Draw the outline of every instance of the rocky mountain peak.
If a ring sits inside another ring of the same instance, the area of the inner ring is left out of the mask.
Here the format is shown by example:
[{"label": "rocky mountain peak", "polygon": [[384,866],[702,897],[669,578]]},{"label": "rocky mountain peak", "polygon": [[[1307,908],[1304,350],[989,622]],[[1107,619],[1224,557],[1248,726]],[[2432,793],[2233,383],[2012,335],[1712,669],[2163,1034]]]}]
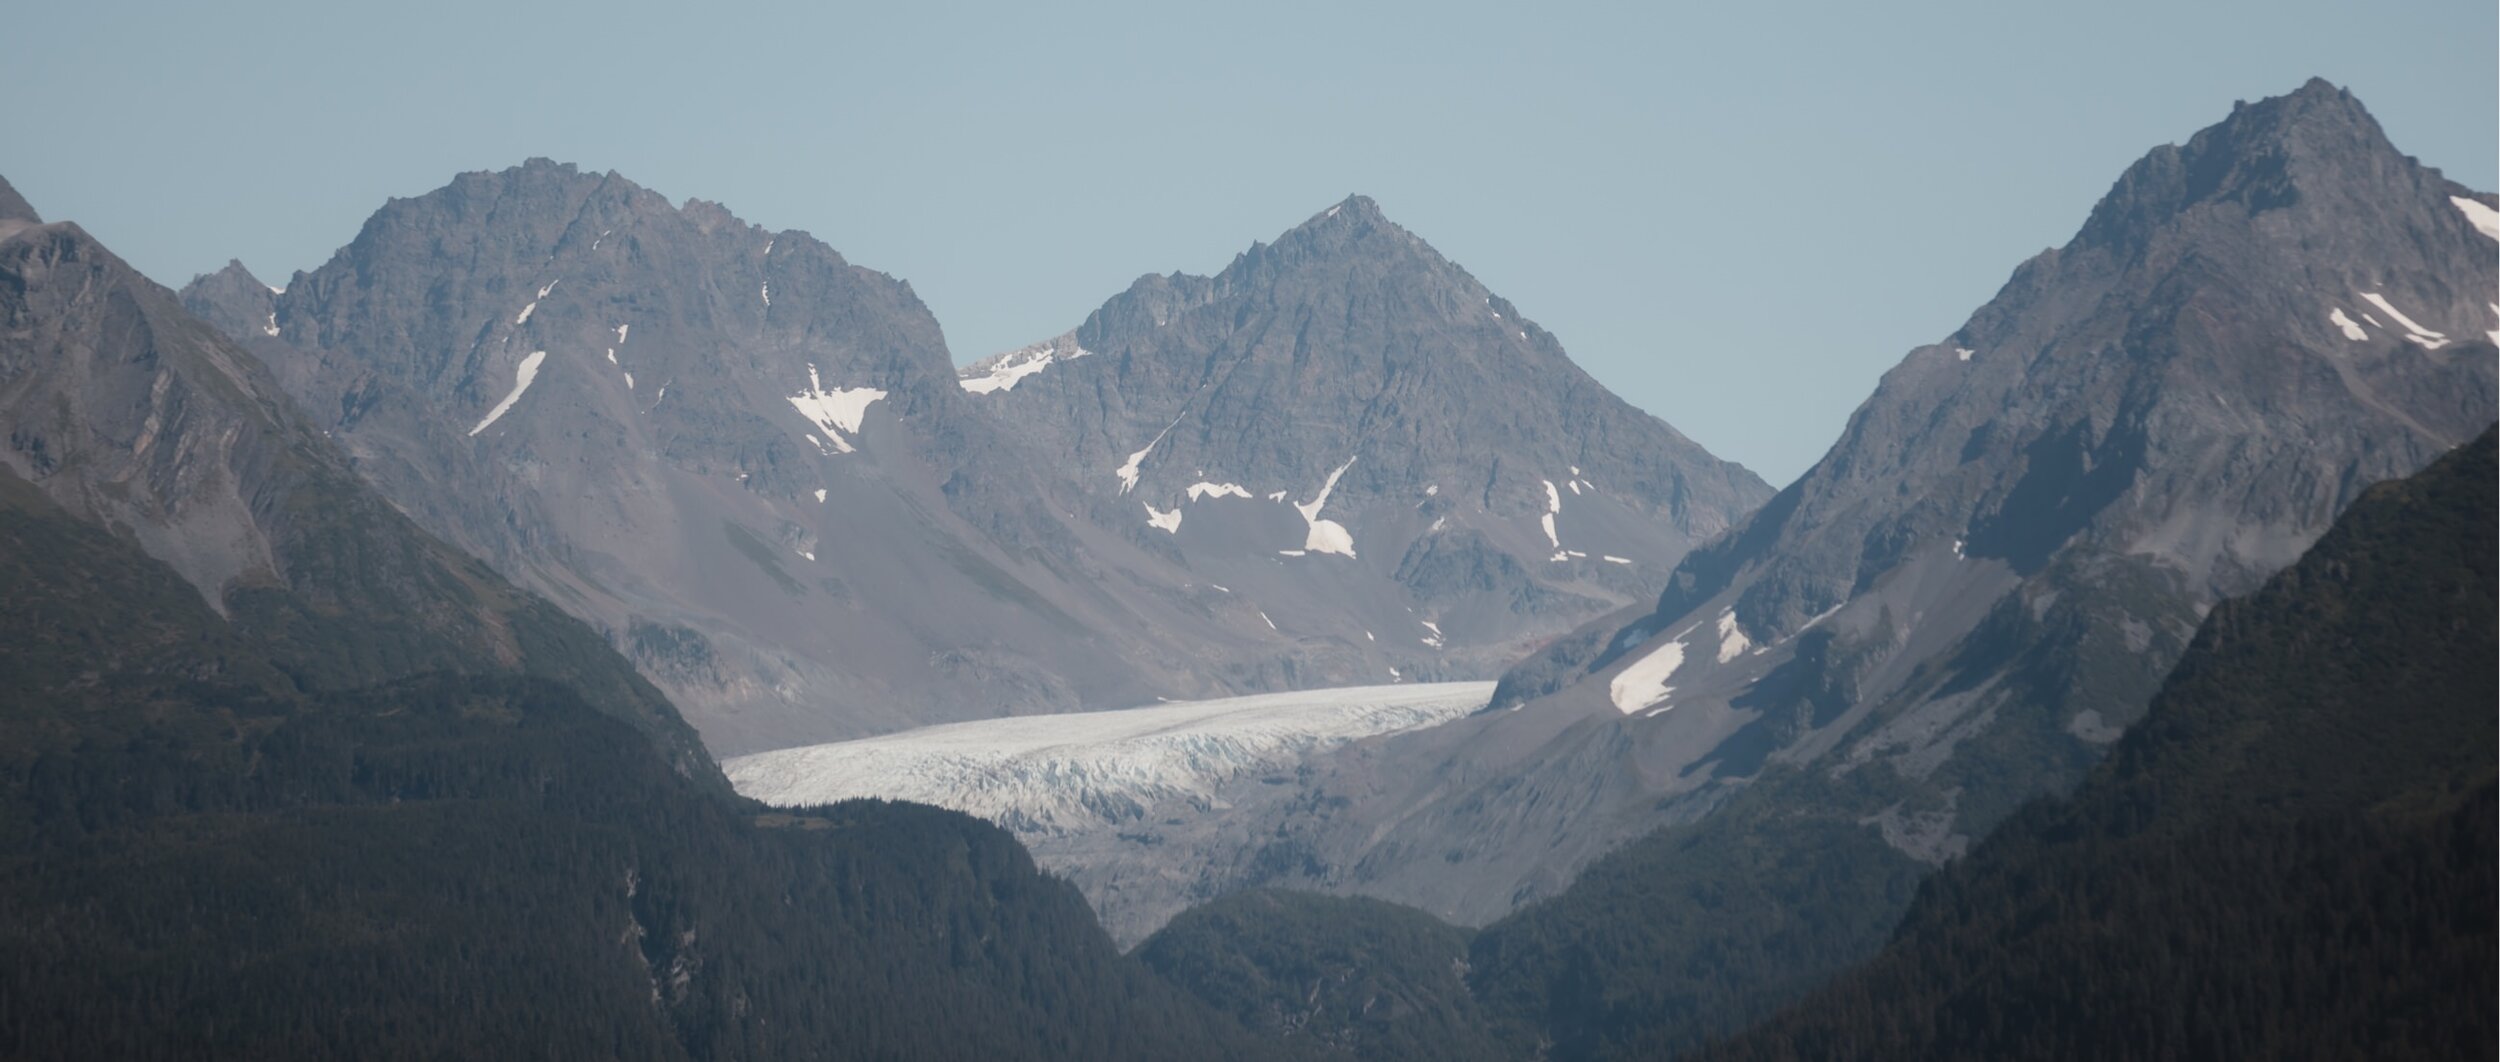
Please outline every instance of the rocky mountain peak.
[{"label": "rocky mountain peak", "polygon": [[1482,295],[1482,287],[1423,240],[1388,219],[1372,198],[1354,194],[1280,235],[1273,243],[1254,244],[1215,278],[1219,288],[1228,290],[1272,284],[1301,270],[1319,269],[1326,278],[1373,275],[1426,277]]},{"label": "rocky mountain peak", "polygon": [[230,260],[227,265],[213,273],[199,275],[181,289],[180,298],[185,308],[229,336],[250,335],[276,335],[279,331],[276,309],[276,290],[262,282],[238,260]]},{"label": "rocky mountain peak", "polygon": [[31,206],[4,178],[0,178],[0,222],[15,221],[39,224],[43,221],[40,216]]},{"label": "rocky mountain peak", "polygon": [[2354,198],[2383,196],[2388,180],[2416,167],[2393,146],[2358,98],[2315,77],[2292,93],[2251,103],[2239,102],[2227,119],[2200,131],[2183,144],[2157,147],[2128,169],[2096,208],[2076,240],[2077,247],[2140,243],[2148,230],[2205,207],[2227,203],[2251,215],[2305,203],[2329,209],[2349,206]]}]

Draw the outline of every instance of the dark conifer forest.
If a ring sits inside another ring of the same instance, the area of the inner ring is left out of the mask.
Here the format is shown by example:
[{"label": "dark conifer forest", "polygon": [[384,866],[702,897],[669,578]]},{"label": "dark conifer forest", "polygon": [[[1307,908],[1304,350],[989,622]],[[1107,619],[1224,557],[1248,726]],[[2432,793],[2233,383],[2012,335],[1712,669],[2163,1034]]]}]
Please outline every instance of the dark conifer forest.
[{"label": "dark conifer forest", "polygon": [[127,543],[67,517],[21,479],[0,477],[0,855],[0,1056],[16,1058],[1259,1058],[1273,1050],[1116,952],[1073,887],[1041,874],[1005,831],[948,811],[867,801],[805,811],[766,810],[679,771],[647,732],[587,704],[571,686],[515,674],[428,672],[341,690],[302,683],[278,657],[358,672],[315,623],[281,654],[213,613],[189,585]]}]

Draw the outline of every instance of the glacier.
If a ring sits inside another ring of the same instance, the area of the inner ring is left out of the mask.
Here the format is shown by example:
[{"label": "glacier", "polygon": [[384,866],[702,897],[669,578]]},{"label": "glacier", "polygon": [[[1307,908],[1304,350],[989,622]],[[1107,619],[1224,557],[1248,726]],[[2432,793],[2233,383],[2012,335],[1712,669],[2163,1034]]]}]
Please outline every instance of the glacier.
[{"label": "glacier", "polygon": [[1165,704],[1120,710],[1002,718],[938,725],[856,740],[757,753],[726,760],[722,768],[738,792],[769,804],[794,807],[870,797],[926,803],[986,818],[1028,839],[1088,832],[1135,821],[1176,800],[1200,811],[1215,810],[1224,781],[1289,767],[1310,755],[1363,738],[1432,726],[1465,716],[1488,704],[1494,682],[1452,682],[1330,688]]}]

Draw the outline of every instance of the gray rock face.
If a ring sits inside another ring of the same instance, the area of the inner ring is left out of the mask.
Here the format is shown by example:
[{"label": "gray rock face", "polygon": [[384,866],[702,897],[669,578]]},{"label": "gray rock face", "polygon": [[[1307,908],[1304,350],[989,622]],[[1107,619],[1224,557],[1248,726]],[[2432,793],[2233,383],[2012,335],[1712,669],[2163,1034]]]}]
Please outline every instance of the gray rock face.
[{"label": "gray rock face", "polygon": [[1895,366],[1822,461],[1753,515],[1679,564],[1657,604],[1587,625],[1510,670],[1487,714],[1350,752],[1314,770],[1289,804],[1243,831],[1309,854],[1305,869],[1242,879],[1375,894],[1476,924],[1561,887],[1595,854],[1659,826],[1700,820],[1757,779],[1813,792],[1788,817],[1855,823],[1908,859],[1940,861],[2030,796],[2069,784],[2140,710],[2207,608],[2294,559],[2369,483],[2410,473],[2494,420],[2496,304],[2491,195],[2467,191],[2398,153],[2350,95],[2317,81],[2291,95],[2244,107],[2184,145],[2158,148],[2121,178],[2070,244],[2032,259],[1958,331]]},{"label": "gray rock face", "polygon": [[360,482],[346,460],[296,408],[265,367],[71,223],[41,224],[15,199],[15,224],[0,219],[0,474],[28,480],[69,513],[126,537],[177,572],[238,629],[269,640],[291,680],[309,690],[381,683],[423,671],[506,671],[564,680],[653,738],[684,774],[726,787],[691,732],[659,694],[577,622],[416,528]]},{"label": "gray rock face", "polygon": [[1761,481],[1607,392],[1569,360],[1556,339],[1359,195],[1244,253],[1217,276],[1145,276],[1063,337],[978,362],[961,373],[976,405],[1084,490],[1102,520],[1238,593],[1256,597],[1281,627],[1363,651],[1383,669],[1350,680],[1488,675],[1535,644],[1642,597],[1692,544],[1717,533],[1769,495]]},{"label": "gray rock face", "polygon": [[42,220],[40,216],[24,198],[4,179],[0,179],[0,221],[20,221],[40,224]]},{"label": "gray rock face", "polygon": [[1012,449],[989,441],[983,421],[967,415],[936,324],[904,283],[852,264],[803,232],[766,233],[701,200],[678,206],[623,179],[538,160],[500,173],[469,173],[432,194],[388,203],[332,261],[273,294],[231,268],[187,287],[191,307],[246,342],[355,458],[358,470],[417,521],[608,631],[725,754],[969,715],[1061,709],[1090,698],[1129,703],[1200,686],[1185,666],[1162,667],[1158,629],[1222,640],[1159,601],[1143,616],[1098,585],[1151,577],[1153,557],[1088,550]]},{"label": "gray rock face", "polygon": [[[1189,502],[1172,467],[1123,498],[1109,459],[1069,457],[1085,425],[994,417],[984,408],[1114,358],[1077,359],[998,391],[967,388],[949,361],[936,323],[903,282],[850,264],[804,232],[765,233],[700,200],[676,206],[626,180],[538,160],[387,205],[333,261],[273,293],[234,266],[185,289],[193,309],[250,345],[391,499],[426,526],[598,625],[672,695],[724,756],[964,718],[1407,678],[1490,676],[1516,657],[1531,625],[1555,629],[1648,594],[1694,531],[1723,525],[1765,489],[1718,462],[1679,496],[1673,470],[1653,460],[1623,464],[1624,482],[1659,499],[1591,504],[1563,527],[1650,569],[1586,557],[1522,564],[1537,518],[1514,512],[1492,548],[1470,514],[1486,506],[1521,509],[1524,472],[1467,479],[1405,452],[1433,441],[1411,428],[1367,442],[1359,422],[1291,448],[1271,432],[1276,461],[1235,472],[1317,515],[1239,489]],[[1236,412],[1245,433],[1304,407],[1342,409],[1371,377],[1313,375]],[[1554,353],[1568,379],[1502,415],[1530,424],[1603,394]],[[1435,632],[1422,605],[1482,602],[1531,618]],[[1370,566],[1350,580],[1334,554],[1288,559],[1324,523]],[[1698,449],[1608,397],[1607,430]],[[1352,456],[1412,473],[1389,504],[1391,473],[1355,463],[1326,502],[1328,475]],[[1208,440],[1183,429],[1160,452],[1187,457]],[[1140,498],[1195,518],[1151,527]],[[1024,355],[1072,357],[1081,336]],[[1568,480],[1565,457],[1539,454],[1547,476]],[[1442,262],[1422,292],[1464,275]]]}]

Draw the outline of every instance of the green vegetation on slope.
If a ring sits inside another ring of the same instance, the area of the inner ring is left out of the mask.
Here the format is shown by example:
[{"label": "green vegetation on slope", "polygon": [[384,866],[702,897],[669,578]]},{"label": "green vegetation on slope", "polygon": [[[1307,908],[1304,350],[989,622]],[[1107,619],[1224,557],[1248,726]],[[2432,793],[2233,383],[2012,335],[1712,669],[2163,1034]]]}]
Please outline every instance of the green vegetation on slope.
[{"label": "green vegetation on slope", "polygon": [[1417,910],[1381,901],[1274,890],[1252,890],[1225,896],[1182,914],[1140,946],[1137,955],[1156,973],[1265,1036],[1318,1048],[1324,1056],[1364,1059],[1440,1059],[1455,1062],[1506,1057],[1484,1035],[1482,1019],[1464,981],[1469,933]]}]

